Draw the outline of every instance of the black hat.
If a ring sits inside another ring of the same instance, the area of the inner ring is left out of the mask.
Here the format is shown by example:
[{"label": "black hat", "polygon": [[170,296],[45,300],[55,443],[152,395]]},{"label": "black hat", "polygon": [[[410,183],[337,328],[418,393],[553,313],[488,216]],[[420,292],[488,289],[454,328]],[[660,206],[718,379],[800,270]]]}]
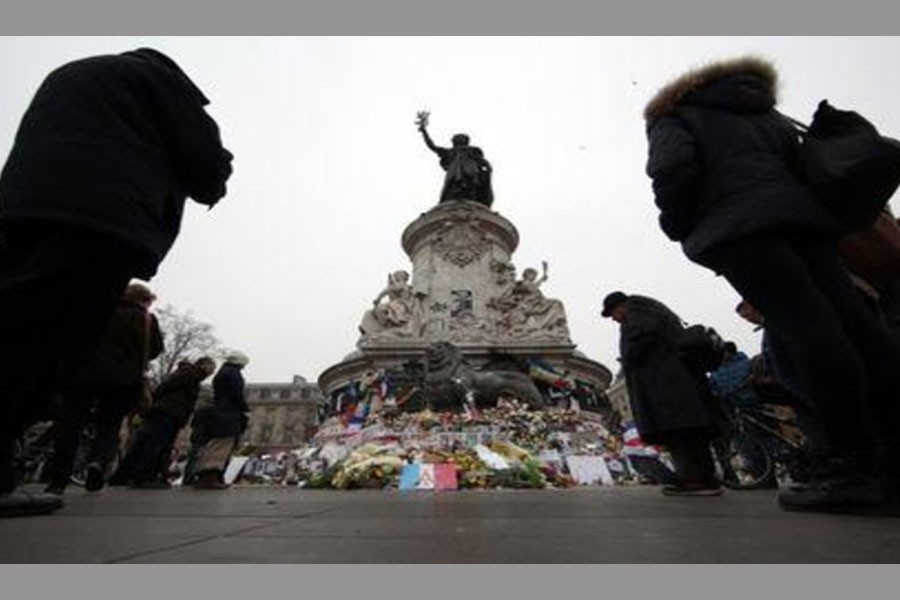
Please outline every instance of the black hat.
[{"label": "black hat", "polygon": [[620,304],[628,300],[629,296],[620,291],[614,291],[606,296],[603,301],[603,309],[601,313],[603,317],[609,317],[613,309]]}]

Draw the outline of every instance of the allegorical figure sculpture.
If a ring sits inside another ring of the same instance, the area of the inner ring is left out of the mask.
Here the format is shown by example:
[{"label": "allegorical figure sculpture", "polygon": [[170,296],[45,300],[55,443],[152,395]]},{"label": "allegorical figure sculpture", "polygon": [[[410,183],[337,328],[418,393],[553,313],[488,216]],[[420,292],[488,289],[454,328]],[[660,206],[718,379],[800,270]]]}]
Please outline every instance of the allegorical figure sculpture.
[{"label": "allegorical figure sculpture", "polygon": [[[388,284],[373,301],[373,308],[366,312],[359,328],[361,333],[365,336],[381,333],[388,333],[395,336],[404,337],[412,335],[415,323],[417,299],[409,282],[409,272],[402,270],[398,270],[388,275]],[[384,297],[388,298],[387,302],[381,302]]]},{"label": "allegorical figure sculpture", "polygon": [[492,167],[485,158],[480,148],[469,145],[469,137],[465,134],[457,134],[451,137],[452,147],[448,148],[437,146],[432,140],[427,131],[429,112],[419,111],[416,123],[428,147],[439,156],[441,166],[446,172],[444,183],[441,193],[440,202],[456,200],[468,200],[478,202],[490,208],[493,201],[491,182]]},{"label": "allegorical figure sculpture", "polygon": [[500,313],[496,321],[498,333],[510,337],[529,337],[537,335],[568,336],[567,321],[562,303],[558,300],[546,298],[540,289],[541,284],[547,280],[547,262],[542,262],[543,274],[539,280],[537,270],[527,267],[522,273],[522,278],[511,284],[502,294],[489,300],[488,306]]}]

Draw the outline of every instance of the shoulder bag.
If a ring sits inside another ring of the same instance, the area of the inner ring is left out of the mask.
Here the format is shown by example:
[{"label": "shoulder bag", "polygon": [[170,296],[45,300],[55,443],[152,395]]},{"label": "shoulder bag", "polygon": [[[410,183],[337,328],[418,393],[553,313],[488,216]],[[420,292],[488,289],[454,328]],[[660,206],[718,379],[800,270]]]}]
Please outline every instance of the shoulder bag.
[{"label": "shoulder bag", "polygon": [[786,117],[796,126],[802,139],[798,160],[798,172],[808,187],[839,221],[849,229],[869,224],[876,218],[900,184],[900,142],[880,134],[870,122],[856,112],[834,108],[826,100],[822,100],[815,111],[812,121],[808,126],[790,117]]}]

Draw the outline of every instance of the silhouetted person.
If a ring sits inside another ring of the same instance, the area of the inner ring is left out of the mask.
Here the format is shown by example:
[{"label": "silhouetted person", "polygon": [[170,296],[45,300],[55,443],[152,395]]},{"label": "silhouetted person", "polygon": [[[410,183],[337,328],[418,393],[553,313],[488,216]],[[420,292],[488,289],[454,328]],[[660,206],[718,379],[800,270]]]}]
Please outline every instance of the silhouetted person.
[{"label": "silhouetted person", "polygon": [[245,397],[245,382],[241,371],[250,360],[242,353],[233,351],[225,360],[213,380],[213,405],[202,407],[196,411],[193,422],[192,441],[203,445],[196,460],[194,487],[200,489],[222,489],[228,486],[224,481],[224,474],[233,451],[247,426],[249,409]]},{"label": "silhouetted person", "polygon": [[625,376],[629,400],[640,437],[647,444],[664,446],[671,456],[679,483],[663,486],[663,494],[677,496],[714,496],[722,493],[716,474],[710,443],[717,433],[712,401],[705,373],[692,369],[677,351],[684,327],[680,318],[661,302],[644,296],[630,295],[618,291],[608,294],[603,302],[602,316],[614,319],[620,326],[620,359]]},{"label": "silhouetted person", "polygon": [[752,364],[750,358],[743,352],[738,350],[734,342],[725,342],[723,349],[722,364],[708,375],[713,395],[730,407],[757,407],[762,403],[752,386]]},{"label": "silhouetted person", "polygon": [[170,457],[178,434],[191,418],[198,398],[201,383],[215,371],[215,361],[209,357],[203,357],[193,362],[183,362],[157,386],[153,393],[153,403],[125,456],[111,481],[122,484],[127,483],[138,488],[169,488],[166,475]]},{"label": "silhouetted person", "polygon": [[231,154],[222,147],[218,127],[202,107],[209,102],[173,60],[158,51],[146,48],[115,55],[96,56],[65,64],[47,75],[24,115],[0,180],[0,412],[0,515],[33,514],[61,507],[59,498],[36,497],[17,491],[11,453],[15,439],[44,408],[52,394],[71,380],[100,339],[124,289],[132,278],[150,279],[177,237],[186,196],[212,207],[225,193],[225,183],[231,171]]},{"label": "silhouetted person", "polygon": [[793,125],[775,109],[777,72],[768,62],[751,57],[714,63],[685,74],[663,88],[645,108],[649,153],[647,172],[652,180],[662,228],[670,238],[680,242],[688,258],[726,278],[734,289],[764,314],[767,328],[787,342],[808,400],[822,420],[831,454],[828,468],[815,475],[809,488],[782,491],[778,499],[786,510],[838,511],[877,508],[892,504],[891,493],[900,490],[900,403],[895,402],[900,385],[900,350],[857,292],[840,263],[837,247],[838,224],[794,173],[800,143]]},{"label": "silhouetted person", "polygon": [[71,475],[82,431],[89,422],[93,425],[94,436],[86,450],[85,488],[89,491],[97,491],[103,487],[107,469],[115,457],[120,444],[119,435],[124,418],[136,409],[142,392],[145,373],[149,361],[157,357],[163,349],[163,340],[156,318],[148,309],[156,297],[145,285],[134,283],[128,286],[110,321],[102,340],[83,369],[79,372],[63,394],[62,414],[55,427],[54,454],[49,466],[50,483],[45,491],[62,495]]},{"label": "silhouetted person", "polygon": [[451,138],[452,147],[448,148],[436,146],[427,132],[427,114],[419,113],[418,127],[428,148],[438,155],[441,167],[446,171],[445,178],[439,201],[468,200],[477,202],[490,207],[493,201],[491,182],[492,168],[480,148],[469,145],[469,136],[464,134],[456,134]]}]

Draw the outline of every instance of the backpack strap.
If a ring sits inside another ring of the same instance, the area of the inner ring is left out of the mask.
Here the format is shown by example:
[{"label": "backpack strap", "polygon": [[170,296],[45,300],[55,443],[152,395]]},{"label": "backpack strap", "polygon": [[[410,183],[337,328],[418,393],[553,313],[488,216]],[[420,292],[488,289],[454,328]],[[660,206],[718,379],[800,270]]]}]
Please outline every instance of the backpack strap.
[{"label": "backpack strap", "polygon": [[809,125],[801,121],[783,113],[777,110],[774,111],[789,122],[798,130],[801,135],[805,135],[809,130]]}]

